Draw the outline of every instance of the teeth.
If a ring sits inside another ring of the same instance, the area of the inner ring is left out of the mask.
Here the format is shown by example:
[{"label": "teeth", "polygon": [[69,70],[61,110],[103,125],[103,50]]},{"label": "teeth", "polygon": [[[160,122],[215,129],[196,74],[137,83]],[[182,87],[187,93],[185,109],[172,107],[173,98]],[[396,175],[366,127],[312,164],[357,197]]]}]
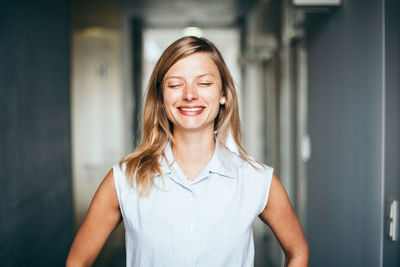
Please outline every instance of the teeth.
[{"label": "teeth", "polygon": [[201,107],[197,108],[180,108],[181,110],[186,111],[198,111],[204,109]]}]

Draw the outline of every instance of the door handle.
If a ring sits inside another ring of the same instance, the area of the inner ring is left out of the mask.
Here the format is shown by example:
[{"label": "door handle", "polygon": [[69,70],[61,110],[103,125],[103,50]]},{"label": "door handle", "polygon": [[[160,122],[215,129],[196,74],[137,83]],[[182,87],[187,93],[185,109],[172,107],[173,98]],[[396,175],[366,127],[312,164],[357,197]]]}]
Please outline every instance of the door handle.
[{"label": "door handle", "polygon": [[390,237],[392,241],[398,241],[399,239],[399,201],[395,200],[391,202],[390,209],[390,213],[389,218],[390,222],[389,229],[389,237]]}]

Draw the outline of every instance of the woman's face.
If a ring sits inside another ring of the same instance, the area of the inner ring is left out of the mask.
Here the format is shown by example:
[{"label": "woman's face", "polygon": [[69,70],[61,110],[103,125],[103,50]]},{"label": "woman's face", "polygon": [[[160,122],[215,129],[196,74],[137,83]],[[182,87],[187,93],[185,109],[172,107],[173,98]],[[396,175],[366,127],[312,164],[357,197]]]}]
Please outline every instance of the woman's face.
[{"label": "woman's face", "polygon": [[222,94],[222,84],[219,71],[215,63],[207,53],[195,53],[179,60],[169,69],[164,78],[163,84],[164,106],[168,119],[173,123],[174,131],[187,130],[191,131],[196,130],[214,130],[214,122],[219,110],[220,104],[224,104],[225,98]]}]

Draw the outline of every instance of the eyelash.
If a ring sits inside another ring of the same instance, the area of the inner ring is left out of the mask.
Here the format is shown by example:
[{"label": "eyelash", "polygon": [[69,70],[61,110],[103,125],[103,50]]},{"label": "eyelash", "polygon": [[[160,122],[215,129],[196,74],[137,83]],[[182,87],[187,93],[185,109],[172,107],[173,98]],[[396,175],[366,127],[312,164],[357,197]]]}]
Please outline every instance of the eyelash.
[{"label": "eyelash", "polygon": [[181,85],[168,85],[169,88],[175,88]]},{"label": "eyelash", "polygon": [[[204,82],[206,83],[199,83],[199,85],[204,86],[208,86],[212,85],[212,83],[208,83]],[[169,88],[175,88],[181,86],[181,84],[177,84],[179,85],[168,85]]]}]

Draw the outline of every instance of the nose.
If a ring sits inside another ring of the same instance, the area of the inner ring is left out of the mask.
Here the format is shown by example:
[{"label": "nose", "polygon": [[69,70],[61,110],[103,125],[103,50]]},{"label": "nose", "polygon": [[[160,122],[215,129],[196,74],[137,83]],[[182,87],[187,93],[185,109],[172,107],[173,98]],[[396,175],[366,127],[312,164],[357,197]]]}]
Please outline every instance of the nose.
[{"label": "nose", "polygon": [[184,88],[183,92],[183,96],[182,96],[184,100],[188,101],[192,101],[197,99],[198,98],[198,94],[196,86],[192,84],[188,83],[187,83]]}]

